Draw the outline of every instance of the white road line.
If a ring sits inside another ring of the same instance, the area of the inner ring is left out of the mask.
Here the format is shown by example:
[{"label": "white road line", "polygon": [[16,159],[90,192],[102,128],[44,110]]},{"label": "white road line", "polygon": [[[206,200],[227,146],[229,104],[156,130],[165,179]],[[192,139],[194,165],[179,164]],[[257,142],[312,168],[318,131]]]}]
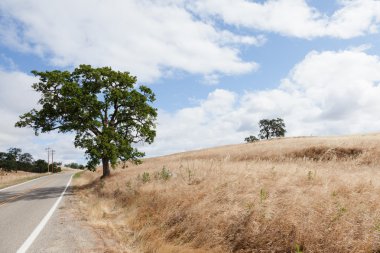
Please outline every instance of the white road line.
[{"label": "white road line", "polygon": [[47,176],[51,176],[49,175],[44,175],[46,176],[42,176],[31,180],[25,181],[25,182],[14,185],[4,188],[0,189],[0,193],[2,191],[4,191],[11,188],[25,184],[39,179],[43,178]]},{"label": "white road line", "polygon": [[71,175],[70,179],[66,186],[64,190],[61,194],[60,196],[49,211],[37,226],[23,244],[17,251],[17,253],[23,253],[27,251],[39,234],[43,229],[49,220],[60,202],[63,197],[63,196],[66,191],[72,180],[73,175]]}]

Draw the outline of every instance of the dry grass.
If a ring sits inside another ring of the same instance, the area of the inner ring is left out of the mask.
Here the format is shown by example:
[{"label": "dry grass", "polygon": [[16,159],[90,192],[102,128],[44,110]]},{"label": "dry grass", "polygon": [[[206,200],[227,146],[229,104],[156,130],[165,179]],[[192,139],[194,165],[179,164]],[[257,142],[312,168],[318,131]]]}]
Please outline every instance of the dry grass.
[{"label": "dry grass", "polygon": [[16,171],[7,172],[9,171],[4,171],[0,169],[0,189],[26,181],[45,175],[45,174],[38,173],[34,173],[21,171],[15,172]]},{"label": "dry grass", "polygon": [[[145,160],[142,165],[117,170],[104,182],[99,180],[100,173],[85,172],[76,182],[81,200],[80,208],[89,223],[103,231],[104,238],[110,238],[108,248],[110,252],[297,252],[380,252],[380,135],[367,135],[330,138],[289,138],[196,151]],[[162,174],[163,166],[173,174],[168,180],[164,180],[166,174]]]}]

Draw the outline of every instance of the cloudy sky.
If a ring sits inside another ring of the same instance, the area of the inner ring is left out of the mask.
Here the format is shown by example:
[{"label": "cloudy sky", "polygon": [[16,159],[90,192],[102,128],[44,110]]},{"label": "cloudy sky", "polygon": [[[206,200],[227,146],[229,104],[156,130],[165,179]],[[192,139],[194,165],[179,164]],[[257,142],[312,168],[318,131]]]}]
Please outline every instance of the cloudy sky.
[{"label": "cloudy sky", "polygon": [[153,156],[194,149],[241,142],[247,136],[258,132],[257,122],[263,118],[282,117],[285,121],[289,136],[312,135],[339,135],[380,131],[380,121],[378,117],[380,110],[380,1],[372,0],[138,0],[67,0],[63,1],[37,0],[0,0],[0,151],[15,146],[33,154],[37,158],[45,158],[45,147],[50,146],[57,150],[57,160],[83,162],[83,151],[73,149],[72,135],[46,134],[35,137],[32,129],[17,129],[13,127],[19,115],[34,107],[39,96],[30,89],[35,78],[30,74],[30,70],[71,70],[80,64],[90,64],[94,66],[110,66],[115,69],[130,72],[138,77],[139,83],[149,85],[157,95],[156,107],[159,111],[156,142],[152,145],[141,147],[149,156]]}]

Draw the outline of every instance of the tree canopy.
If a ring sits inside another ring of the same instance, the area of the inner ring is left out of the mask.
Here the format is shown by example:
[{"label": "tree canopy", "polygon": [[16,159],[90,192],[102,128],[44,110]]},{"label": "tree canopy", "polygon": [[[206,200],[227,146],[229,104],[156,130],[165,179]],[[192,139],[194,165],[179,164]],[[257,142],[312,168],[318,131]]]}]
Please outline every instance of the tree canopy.
[{"label": "tree canopy", "polygon": [[262,139],[269,139],[273,137],[284,137],[286,132],[284,120],[280,118],[275,118],[277,119],[263,119],[259,121],[259,125],[260,129],[259,137]]},{"label": "tree canopy", "polygon": [[[48,164],[43,160],[38,160],[34,161],[33,156],[29,153],[22,153],[22,150],[19,148],[10,148],[5,152],[0,152],[0,168],[6,171],[16,171],[20,170],[23,171],[40,173],[44,173],[48,171]],[[62,170],[58,165],[58,163],[54,163],[53,168],[55,168],[54,172],[58,172]]]},{"label": "tree canopy", "polygon": [[260,140],[255,136],[251,135],[247,137],[244,139],[245,142],[250,143],[256,142]]},{"label": "tree canopy", "polygon": [[74,146],[85,150],[89,169],[94,169],[102,160],[103,168],[103,177],[110,175],[109,162],[113,167],[118,160],[139,163],[139,158],[143,157],[144,153],[137,150],[134,144],[141,142],[152,143],[155,136],[155,122],[157,115],[157,110],[151,105],[155,100],[155,96],[151,89],[142,85],[135,88],[137,78],[126,72],[115,71],[108,67],[94,68],[89,65],[81,65],[72,72],[58,70],[42,72],[32,71],[35,76],[39,77],[39,82],[32,85],[33,89],[41,94],[39,102],[41,107],[30,111],[20,116],[20,120],[16,123],[16,127],[32,127],[36,134],[57,130],[62,133],[74,132],[75,136]]}]

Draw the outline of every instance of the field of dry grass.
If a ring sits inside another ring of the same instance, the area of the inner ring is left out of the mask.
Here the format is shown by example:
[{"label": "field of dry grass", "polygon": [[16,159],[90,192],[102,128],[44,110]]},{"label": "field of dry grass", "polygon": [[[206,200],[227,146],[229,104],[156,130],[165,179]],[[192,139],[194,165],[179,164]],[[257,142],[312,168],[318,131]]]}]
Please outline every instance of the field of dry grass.
[{"label": "field of dry grass", "polygon": [[100,171],[96,173],[86,172],[74,181],[80,200],[79,207],[85,219],[108,239],[108,251],[113,252],[374,252],[380,252],[380,133],[371,135],[322,138],[313,137],[301,138],[288,138],[245,144],[227,146],[148,159],[142,165],[114,170],[110,179],[99,181]]},{"label": "field of dry grass", "polygon": [[14,171],[9,172],[5,171],[2,171],[0,168],[0,189],[26,181],[45,175],[43,174],[37,173],[33,173],[21,171],[16,172]]}]

